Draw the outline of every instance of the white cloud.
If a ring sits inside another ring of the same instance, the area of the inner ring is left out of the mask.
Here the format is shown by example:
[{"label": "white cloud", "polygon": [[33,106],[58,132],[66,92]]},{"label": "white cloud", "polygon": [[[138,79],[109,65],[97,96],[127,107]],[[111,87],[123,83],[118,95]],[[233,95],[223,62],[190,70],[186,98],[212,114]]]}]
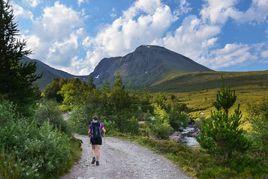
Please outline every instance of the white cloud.
[{"label": "white cloud", "polygon": [[266,51],[261,52],[261,57],[266,58],[268,58],[268,50],[264,50]]},{"label": "white cloud", "polygon": [[78,5],[80,5],[88,1],[86,0],[77,0]]},{"label": "white cloud", "polygon": [[215,24],[224,24],[228,19],[229,18],[234,18],[234,19],[238,18],[239,15],[240,17],[240,12],[238,12],[235,8],[236,3],[237,5],[238,0],[207,0],[207,2],[203,7],[200,13],[203,19],[203,20],[207,20],[212,23]]},{"label": "white cloud", "polygon": [[156,44],[162,45],[172,50],[187,56],[197,61],[201,62],[200,59],[201,56],[208,51],[211,46],[215,44],[217,40],[216,36],[220,33],[221,29],[217,26],[204,24],[201,20],[194,16],[187,16],[189,17],[185,18],[180,27],[176,29],[176,30],[173,34],[169,34],[163,38],[156,41]]},{"label": "white cloud", "polygon": [[27,0],[28,3],[31,7],[35,7],[39,5],[40,4],[40,0]]},{"label": "white cloud", "polygon": [[110,15],[111,18],[116,18],[117,16],[117,14],[115,8],[112,8],[112,11]]},{"label": "white cloud", "polygon": [[[107,56],[115,56],[124,55],[128,53],[141,44],[145,44],[150,43],[157,38],[161,38],[176,18],[168,6],[162,4],[160,0],[141,0],[135,2],[128,10],[124,11],[123,16],[118,18],[114,20],[112,24],[105,27],[97,35],[92,41],[92,45],[93,49],[89,50],[87,56],[94,66],[100,61],[102,57]],[[141,15],[141,12],[146,13]]]},{"label": "white cloud", "polygon": [[190,3],[186,0],[179,0],[179,5],[178,9],[175,10],[175,13],[177,16],[181,16],[180,15],[189,13],[192,9],[190,6]]},{"label": "white cloud", "polygon": [[91,41],[90,37],[87,36],[86,39],[85,37],[82,43],[82,45],[86,48],[91,46],[92,45],[92,41]]},{"label": "white cloud", "polygon": [[268,0],[252,0],[252,4],[250,8],[240,16],[238,20],[242,22],[259,22],[257,23],[264,22],[268,22]]},{"label": "white cloud", "polygon": [[232,66],[241,64],[245,62],[250,62],[258,60],[260,54],[256,53],[261,46],[260,44],[256,45],[239,44],[233,43],[235,44],[226,44],[223,48],[214,50],[210,53],[208,58],[206,58],[205,63],[205,64],[210,66],[215,69],[219,69],[219,68]]},{"label": "white cloud", "polygon": [[79,50],[79,45],[84,37],[85,33],[84,29],[82,28],[83,24],[79,13],[68,7],[56,1],[53,6],[44,8],[42,15],[33,21],[33,28],[26,37],[28,47],[33,49],[33,55],[30,57],[41,59],[45,62],[51,65],[56,66],[66,67],[71,65],[71,61]]},{"label": "white cloud", "polygon": [[239,2],[239,0],[207,0],[207,2],[203,7],[203,8],[200,13],[203,19],[209,20],[211,23],[216,24],[223,24],[230,18],[231,18],[239,22],[245,23],[246,22],[256,22],[258,23],[263,22],[267,22],[268,18],[268,0],[252,0],[252,3],[250,7],[244,12],[240,11],[235,7]]},{"label": "white cloud", "polygon": [[19,5],[14,2],[11,3],[11,4],[14,14],[17,19],[21,18],[33,20],[33,15],[31,11],[25,9]]}]

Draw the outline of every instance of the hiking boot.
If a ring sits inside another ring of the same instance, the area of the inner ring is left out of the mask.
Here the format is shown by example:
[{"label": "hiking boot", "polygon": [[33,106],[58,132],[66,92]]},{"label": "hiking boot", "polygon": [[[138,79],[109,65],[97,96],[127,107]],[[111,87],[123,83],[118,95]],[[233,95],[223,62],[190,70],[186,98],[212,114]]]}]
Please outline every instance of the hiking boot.
[{"label": "hiking boot", "polygon": [[98,160],[97,162],[96,160],[96,166],[99,166],[100,165]]},{"label": "hiking boot", "polygon": [[91,164],[94,164],[96,161],[95,157],[93,157],[92,160]]}]

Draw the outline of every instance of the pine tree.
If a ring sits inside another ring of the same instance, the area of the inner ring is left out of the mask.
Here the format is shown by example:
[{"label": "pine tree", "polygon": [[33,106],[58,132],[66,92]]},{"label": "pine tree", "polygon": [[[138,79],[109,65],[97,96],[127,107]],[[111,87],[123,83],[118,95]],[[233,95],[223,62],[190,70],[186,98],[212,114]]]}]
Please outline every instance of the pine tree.
[{"label": "pine tree", "polygon": [[[239,105],[232,115],[229,115],[229,109],[235,104],[236,98],[235,91],[233,91],[228,87],[223,87],[217,94],[216,102],[214,103],[216,110],[212,112],[212,114],[210,118],[203,121],[201,128],[201,133],[198,138],[198,140],[202,147],[207,150],[210,154],[215,155],[217,159],[221,159],[221,161],[225,162],[229,162],[234,156],[238,158],[249,148],[249,142],[245,136],[242,127],[241,129],[242,120],[242,116]],[[233,155],[238,154],[240,155]]]},{"label": "pine tree", "polygon": [[96,87],[94,83],[94,80],[92,76],[89,76],[88,81],[88,85],[90,90],[95,89],[96,89]]},{"label": "pine tree", "polygon": [[36,76],[35,73],[36,68],[35,63],[31,62],[26,64],[21,62],[23,56],[29,55],[31,53],[29,50],[25,50],[26,45],[25,41],[18,40],[19,30],[17,29],[17,25],[14,21],[13,11],[8,1],[0,0],[0,94],[5,98],[15,102],[18,106],[20,108],[26,107],[28,104],[32,103],[36,95],[35,94],[36,88],[31,84],[39,78],[39,76]]},{"label": "pine tree", "polygon": [[229,109],[233,106],[236,101],[236,97],[237,98],[234,90],[231,90],[230,87],[227,87],[223,86],[220,91],[218,91],[216,98],[216,102],[214,102],[214,105],[217,110],[219,110],[223,109],[226,114],[228,115],[229,111]]}]

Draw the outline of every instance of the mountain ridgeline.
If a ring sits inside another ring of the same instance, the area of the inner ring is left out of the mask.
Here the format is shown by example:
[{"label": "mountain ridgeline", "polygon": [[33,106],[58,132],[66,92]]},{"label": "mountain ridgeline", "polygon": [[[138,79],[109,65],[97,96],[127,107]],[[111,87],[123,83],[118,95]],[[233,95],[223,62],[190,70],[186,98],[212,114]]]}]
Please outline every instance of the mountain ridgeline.
[{"label": "mountain ridgeline", "polygon": [[86,79],[87,81],[88,76],[76,76],[68,73],[64,71],[59,70],[51,67],[44,63],[40,61],[35,59],[31,59],[27,57],[23,57],[22,62],[24,63],[31,62],[31,61],[36,63],[36,72],[38,75],[42,75],[40,79],[37,80],[36,83],[39,87],[40,89],[44,89],[48,83],[49,84],[52,81],[57,78],[71,79],[72,78],[78,78],[85,81]]},{"label": "mountain ridgeline", "polygon": [[[248,85],[268,88],[268,71],[244,72],[217,72],[205,67],[182,55],[169,50],[163,47],[148,45],[144,45],[139,47],[133,52],[121,57],[114,57],[102,59],[90,75],[94,80],[95,85],[99,87],[107,82],[111,84],[113,83],[115,74],[119,73],[121,76],[125,85],[130,88],[143,89],[145,88],[151,91],[168,91],[177,92],[196,91],[206,89],[212,89],[222,87],[222,82],[221,78],[223,77],[227,84],[233,87],[248,86]],[[42,78],[38,79],[36,83],[42,89],[54,79],[59,78],[63,78],[67,79],[74,78],[78,78],[86,82],[89,76],[76,76],[60,70],[51,67],[38,60],[33,60],[27,57],[23,57],[23,62],[33,61],[36,62],[37,74],[42,74]]]},{"label": "mountain ridgeline", "polygon": [[97,86],[101,86],[103,83],[107,82],[111,83],[114,79],[114,74],[119,73],[122,78],[124,83],[129,87],[147,87],[156,82],[164,78],[169,75],[174,74],[182,73],[212,71],[212,70],[195,62],[192,60],[180,54],[178,54],[163,47],[149,45],[145,46],[144,45],[139,47],[133,52],[122,57],[118,57],[106,58],[102,59],[95,69],[90,75],[94,78],[94,81]]}]

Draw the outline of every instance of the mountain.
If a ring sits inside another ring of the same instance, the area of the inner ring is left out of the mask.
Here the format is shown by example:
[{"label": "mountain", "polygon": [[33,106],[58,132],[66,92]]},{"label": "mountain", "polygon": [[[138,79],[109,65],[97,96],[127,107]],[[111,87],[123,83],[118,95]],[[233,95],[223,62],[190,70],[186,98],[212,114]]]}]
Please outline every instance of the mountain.
[{"label": "mountain", "polygon": [[95,85],[99,86],[105,82],[113,82],[115,73],[119,72],[122,78],[124,83],[132,87],[146,87],[168,76],[173,74],[177,74],[193,72],[199,72],[212,71],[212,70],[195,62],[192,60],[182,55],[169,50],[163,47],[157,46],[148,45],[146,46],[144,45],[139,47],[133,52],[122,57],[118,57],[106,58],[102,59],[93,72],[90,74],[94,79]]},{"label": "mountain", "polygon": [[25,63],[29,62],[31,61],[36,63],[36,74],[42,74],[42,77],[36,81],[36,84],[41,88],[39,89],[44,89],[46,85],[50,83],[52,81],[57,78],[63,78],[67,79],[74,78],[78,78],[82,80],[86,80],[87,78],[87,76],[76,76],[68,73],[51,67],[40,61],[35,59],[31,59],[27,57],[23,57],[22,62]]}]

